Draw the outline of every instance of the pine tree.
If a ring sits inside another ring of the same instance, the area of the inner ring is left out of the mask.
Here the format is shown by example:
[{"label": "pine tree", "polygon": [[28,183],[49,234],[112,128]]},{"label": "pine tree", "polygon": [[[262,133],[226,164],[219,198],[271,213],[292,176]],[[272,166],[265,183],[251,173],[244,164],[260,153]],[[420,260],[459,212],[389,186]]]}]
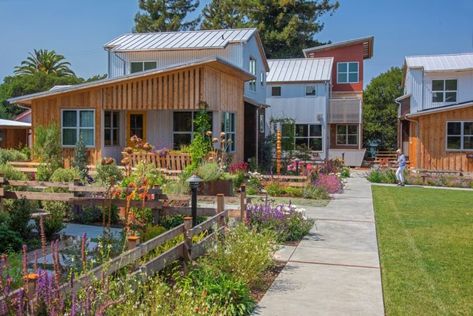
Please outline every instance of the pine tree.
[{"label": "pine tree", "polygon": [[135,26],[134,31],[141,33],[148,32],[170,31],[187,30],[195,29],[200,20],[200,17],[189,21],[184,21],[187,15],[188,14],[196,10],[199,5],[199,0],[139,0],[139,4],[140,12],[137,13],[135,17]]},{"label": "pine tree", "polygon": [[74,156],[72,165],[79,173],[80,179],[85,180],[86,178],[88,173],[87,164],[88,159],[87,158],[87,153],[85,145],[81,137],[80,136],[76,144],[74,152]]},{"label": "pine tree", "polygon": [[246,22],[244,17],[243,10],[241,10],[241,4],[239,0],[214,0],[206,5],[203,10],[202,13],[204,19],[201,25],[201,29],[217,29],[240,28],[248,26]]},{"label": "pine tree", "polygon": [[258,29],[265,47],[265,52],[269,58],[277,58],[298,57],[302,56],[302,49],[322,44],[313,38],[323,29],[324,24],[318,19],[325,14],[332,14],[339,6],[338,1],[324,0],[309,1],[305,0],[289,0],[285,1],[275,0],[213,0],[204,10],[204,20],[202,24],[203,28],[249,27],[254,27]]}]

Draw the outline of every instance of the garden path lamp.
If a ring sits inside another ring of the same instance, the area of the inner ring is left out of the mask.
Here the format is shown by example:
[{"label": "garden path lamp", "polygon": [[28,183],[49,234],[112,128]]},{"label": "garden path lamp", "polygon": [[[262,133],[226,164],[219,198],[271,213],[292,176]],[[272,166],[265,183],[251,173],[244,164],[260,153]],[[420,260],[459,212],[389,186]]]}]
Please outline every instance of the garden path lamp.
[{"label": "garden path lamp", "polygon": [[197,224],[197,190],[202,180],[201,178],[194,174],[189,178],[186,181],[188,182],[191,189],[192,198],[191,199],[191,203],[192,223],[192,227],[196,226]]}]

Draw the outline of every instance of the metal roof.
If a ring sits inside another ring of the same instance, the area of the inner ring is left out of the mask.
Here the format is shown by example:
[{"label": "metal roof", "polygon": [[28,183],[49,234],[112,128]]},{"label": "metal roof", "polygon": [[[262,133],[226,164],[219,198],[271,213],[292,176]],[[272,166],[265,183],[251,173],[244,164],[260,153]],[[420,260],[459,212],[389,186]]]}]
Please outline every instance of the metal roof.
[{"label": "metal roof", "polygon": [[308,58],[307,54],[311,52],[315,52],[328,50],[346,46],[349,46],[361,43],[363,44],[364,52],[364,59],[370,58],[373,56],[374,36],[365,37],[354,39],[323,45],[313,47],[309,48],[303,49],[304,56]]},{"label": "metal roof", "polygon": [[405,62],[407,67],[412,68],[423,68],[426,72],[433,71],[452,71],[473,70],[473,53],[461,53],[457,54],[432,55],[428,56],[409,56],[405,57]]},{"label": "metal roof", "polygon": [[270,70],[267,76],[267,82],[299,82],[322,81],[330,81],[332,71],[333,57],[327,58],[310,58],[288,59],[278,59],[268,60]]},{"label": "metal roof", "polygon": [[469,101],[467,101],[451,105],[447,105],[435,108],[424,110],[412,114],[408,114],[405,116],[411,118],[413,117],[417,117],[425,115],[433,114],[443,112],[455,110],[466,108],[473,106],[473,100]]},{"label": "metal roof", "polygon": [[256,31],[256,28],[246,28],[244,29],[208,30],[168,32],[140,33],[127,33],[109,42],[104,45],[105,49],[110,49],[114,51],[171,50],[176,49],[196,49],[219,48],[224,48],[230,43],[247,42]]},{"label": "metal roof", "polygon": [[68,92],[117,83],[128,80],[169,72],[202,65],[216,63],[238,73],[245,81],[255,79],[255,76],[247,71],[219,57],[215,56],[216,57],[209,57],[172,65],[161,68],[131,74],[118,77],[104,79],[65,87],[27,95],[15,97],[6,100],[10,103],[28,104],[34,99],[41,98]]},{"label": "metal roof", "polygon": [[29,123],[21,122],[12,120],[0,119],[0,127],[4,127],[23,128],[27,128],[31,127],[31,124]]}]

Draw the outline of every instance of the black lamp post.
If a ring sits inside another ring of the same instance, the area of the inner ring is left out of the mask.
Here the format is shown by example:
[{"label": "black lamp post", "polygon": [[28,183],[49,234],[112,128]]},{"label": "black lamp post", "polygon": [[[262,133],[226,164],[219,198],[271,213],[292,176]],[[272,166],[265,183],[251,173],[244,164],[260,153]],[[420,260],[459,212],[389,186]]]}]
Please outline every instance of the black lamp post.
[{"label": "black lamp post", "polygon": [[191,195],[192,193],[191,202],[192,223],[192,227],[193,227],[197,225],[197,190],[202,179],[197,176],[195,174],[186,180],[188,182],[191,189]]}]

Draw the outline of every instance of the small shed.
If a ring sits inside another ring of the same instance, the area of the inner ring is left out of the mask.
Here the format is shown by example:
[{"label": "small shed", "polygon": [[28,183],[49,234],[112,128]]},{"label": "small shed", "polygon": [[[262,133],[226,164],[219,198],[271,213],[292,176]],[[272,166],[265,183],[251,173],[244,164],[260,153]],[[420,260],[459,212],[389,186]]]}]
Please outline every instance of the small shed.
[{"label": "small shed", "polygon": [[29,145],[29,136],[31,127],[31,123],[23,122],[12,120],[0,119],[0,148],[17,148]]}]

